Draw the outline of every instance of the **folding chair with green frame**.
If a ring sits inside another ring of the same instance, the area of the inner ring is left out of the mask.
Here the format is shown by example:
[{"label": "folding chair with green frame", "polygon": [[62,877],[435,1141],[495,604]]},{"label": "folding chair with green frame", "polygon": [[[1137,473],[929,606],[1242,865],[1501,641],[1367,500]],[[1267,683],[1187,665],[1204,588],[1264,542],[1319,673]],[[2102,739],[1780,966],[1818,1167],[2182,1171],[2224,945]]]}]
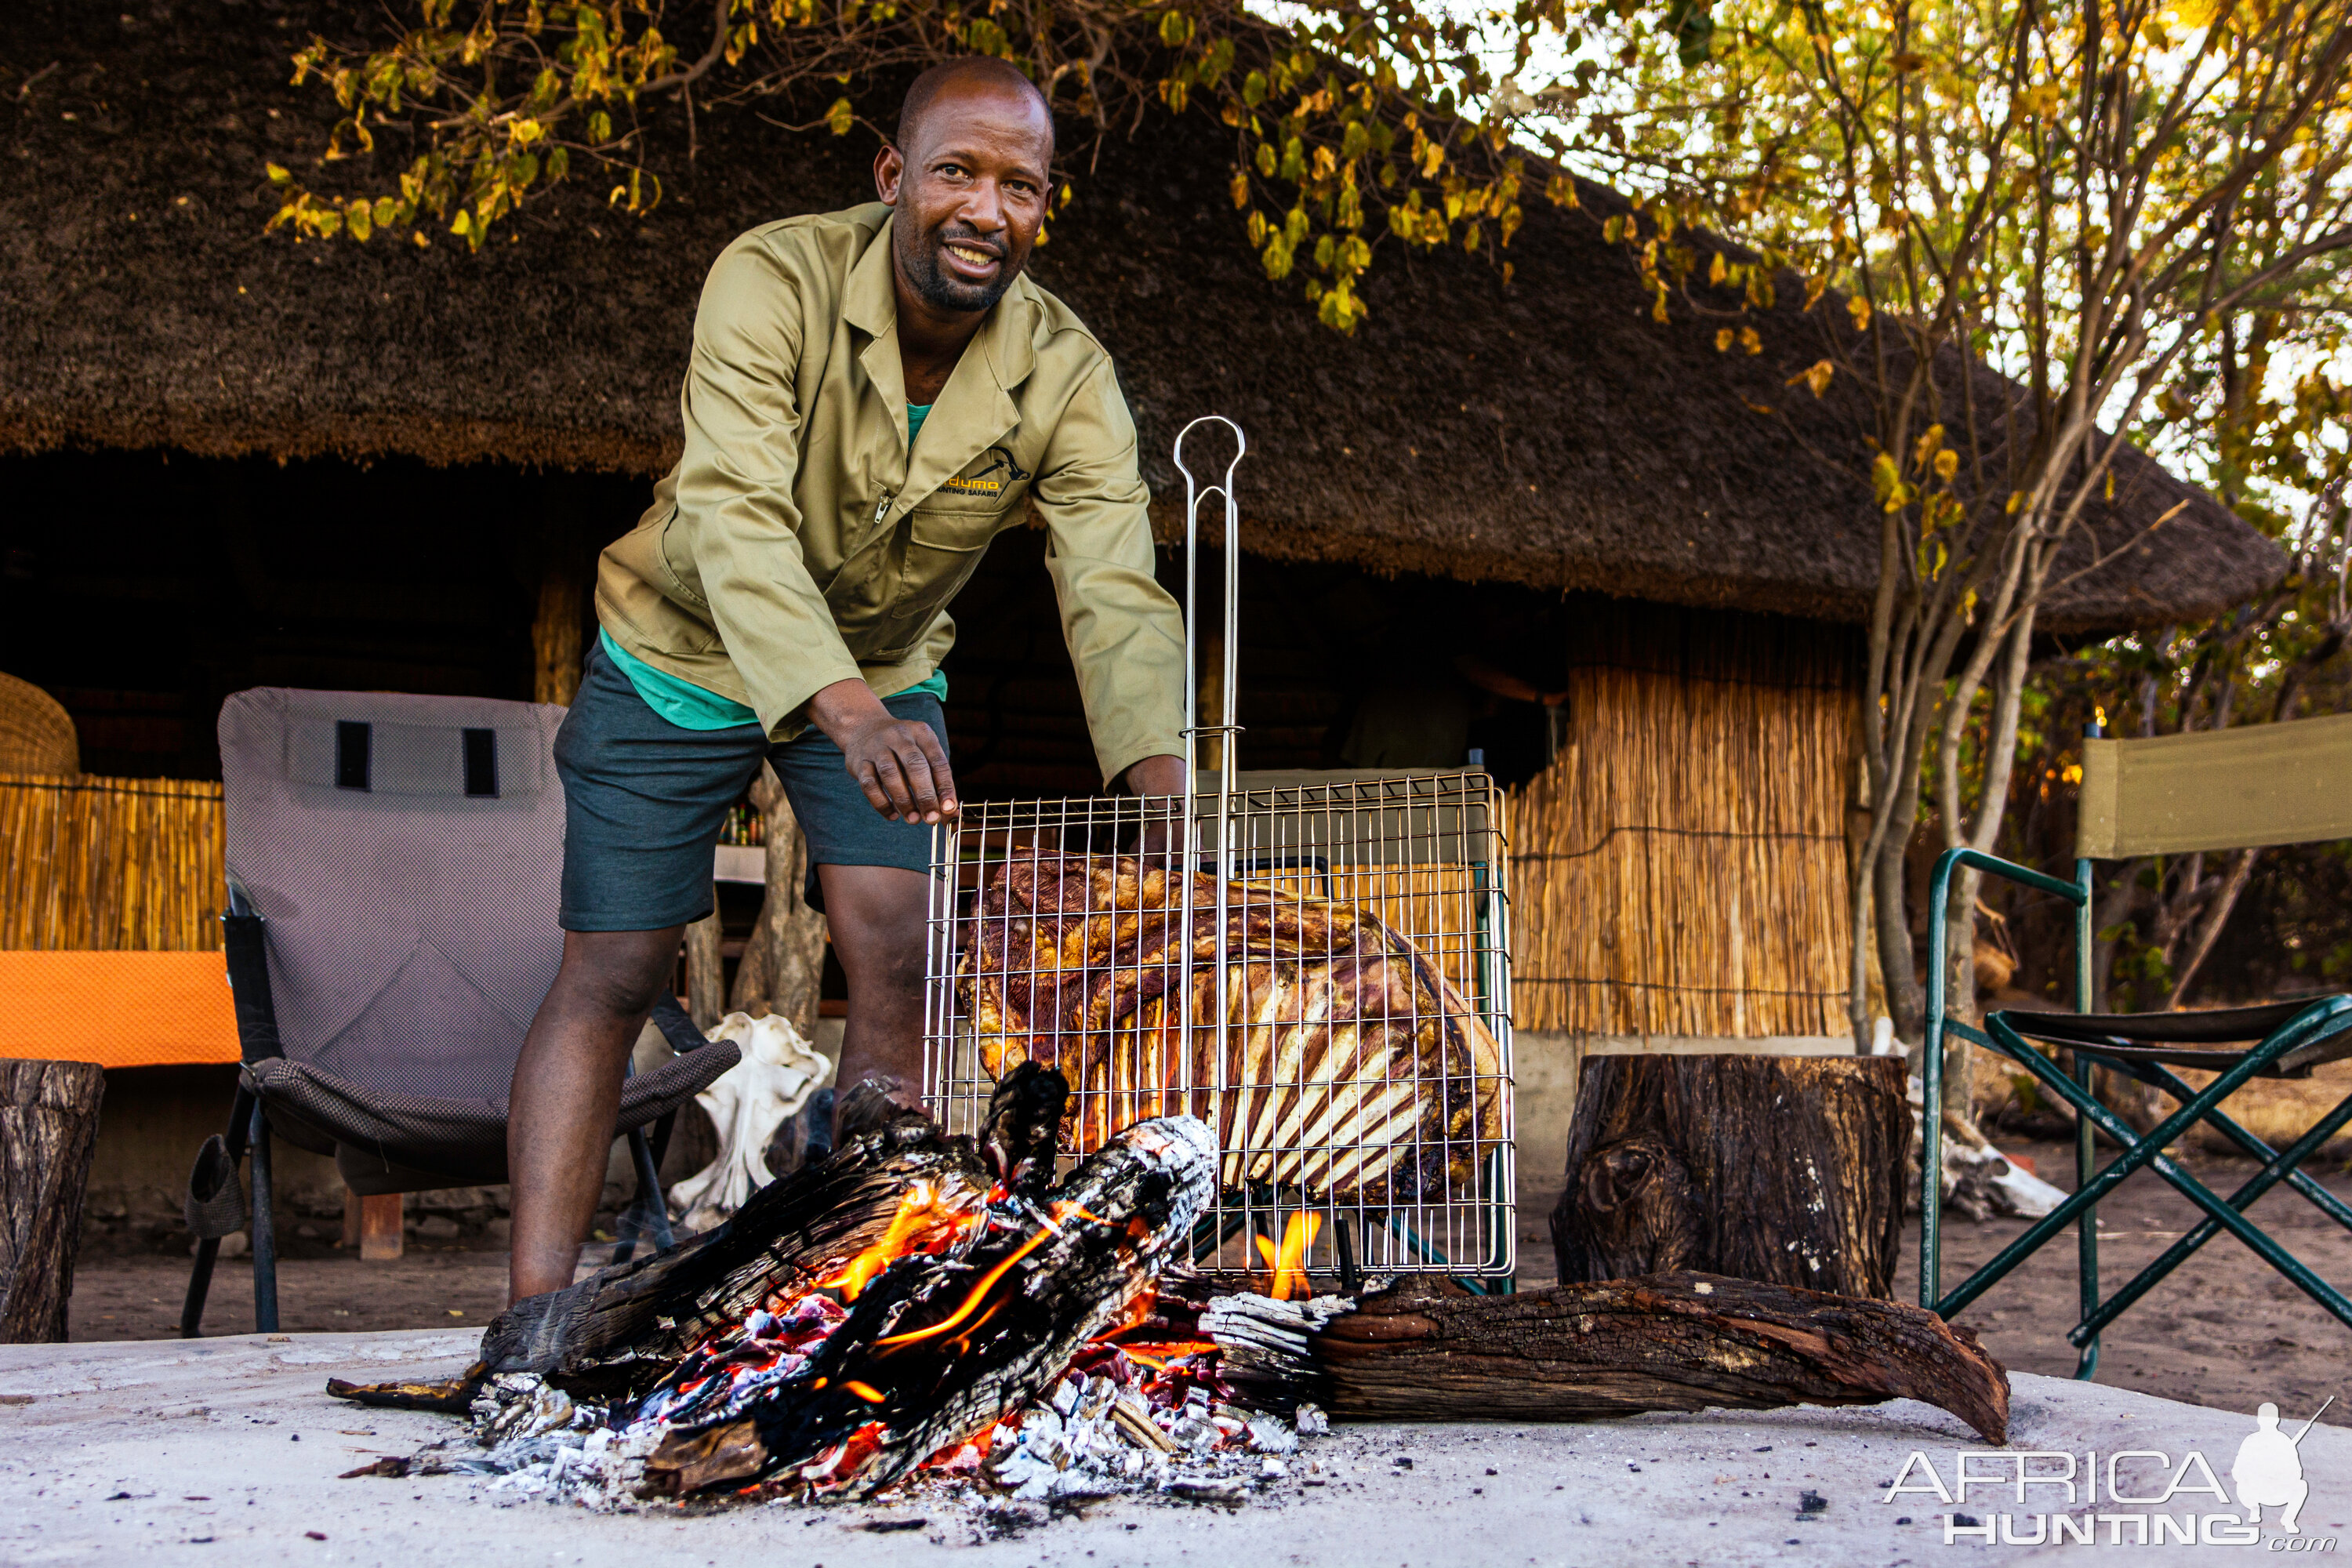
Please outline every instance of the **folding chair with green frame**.
[{"label": "folding chair with green frame", "polygon": [[[2352,1117],[2349,1094],[2284,1150],[2273,1149],[2218,1108],[2252,1078],[2307,1078],[2315,1067],[2352,1057],[2352,995],[2202,1012],[2122,1015],[2091,1014],[2093,861],[2352,838],[2352,715],[2243,729],[2137,740],[2085,740],[2074,879],[2069,882],[1964,847],[1937,859],[1931,882],[1927,1022],[1923,1057],[1923,1173],[1940,1171],[1944,1049],[1954,1034],[2014,1060],[2076,1114],[2077,1191],[1948,1294],[1940,1290],[1940,1184],[1923,1176],[1920,1304],[1948,1319],[1964,1309],[2070,1224],[2077,1226],[2081,1320],[2066,1337],[2079,1350],[2077,1378],[2095,1375],[2102,1330],[2224,1229],[2351,1328],[2352,1300],[2318,1277],[2246,1216],[2255,1201],[2282,1182],[2349,1230],[2352,1209],[2298,1168]],[[1979,1030],[1948,1016],[1946,915],[1952,876],[1964,866],[2066,900],[2075,909],[2074,1013],[1996,1010]],[[2122,1182],[2141,1168],[2153,1169],[2207,1216],[2112,1296],[2100,1297],[2095,1208]],[[2217,1195],[2163,1152],[2201,1120],[2262,1166],[2227,1198]],[[2102,1066],[2168,1094],[2179,1108],[2144,1136],[2095,1098],[2094,1066]],[[2124,1152],[2103,1169],[2095,1168],[2095,1137],[2103,1131]],[[2218,1075],[2200,1089],[2170,1070],[2183,1066]],[[2036,1041],[2071,1055],[2071,1073],[2037,1047]]]}]

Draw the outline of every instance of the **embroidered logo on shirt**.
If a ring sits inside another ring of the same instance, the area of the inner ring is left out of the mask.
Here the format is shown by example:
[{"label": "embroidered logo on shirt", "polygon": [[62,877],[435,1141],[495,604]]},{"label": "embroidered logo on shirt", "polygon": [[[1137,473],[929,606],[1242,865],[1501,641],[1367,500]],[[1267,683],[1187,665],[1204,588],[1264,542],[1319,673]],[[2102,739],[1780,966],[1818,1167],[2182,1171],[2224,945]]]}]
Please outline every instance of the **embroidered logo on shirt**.
[{"label": "embroidered logo on shirt", "polygon": [[1002,447],[993,447],[987,449],[966,472],[947,479],[940,488],[948,493],[969,496],[994,498],[1003,496],[1012,485],[1030,477],[1029,473],[1019,467],[1009,449]]}]

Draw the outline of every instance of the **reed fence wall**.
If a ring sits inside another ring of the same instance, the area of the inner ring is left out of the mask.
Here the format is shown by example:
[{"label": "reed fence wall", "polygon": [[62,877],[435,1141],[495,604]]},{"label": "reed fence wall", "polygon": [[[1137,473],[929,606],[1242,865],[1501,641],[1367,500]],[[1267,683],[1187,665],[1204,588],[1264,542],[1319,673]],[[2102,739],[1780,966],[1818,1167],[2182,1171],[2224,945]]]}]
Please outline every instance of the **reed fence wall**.
[{"label": "reed fence wall", "polygon": [[218,782],[0,773],[0,950],[182,951],[219,950],[225,891],[225,822],[222,786]]},{"label": "reed fence wall", "polygon": [[1843,824],[1858,689],[1855,636],[1846,628],[1776,617],[1612,603],[1581,628],[1570,664],[1568,739],[1548,770],[1507,799],[1516,1026],[1595,1034],[1735,1037],[1844,1033],[1848,951]]}]

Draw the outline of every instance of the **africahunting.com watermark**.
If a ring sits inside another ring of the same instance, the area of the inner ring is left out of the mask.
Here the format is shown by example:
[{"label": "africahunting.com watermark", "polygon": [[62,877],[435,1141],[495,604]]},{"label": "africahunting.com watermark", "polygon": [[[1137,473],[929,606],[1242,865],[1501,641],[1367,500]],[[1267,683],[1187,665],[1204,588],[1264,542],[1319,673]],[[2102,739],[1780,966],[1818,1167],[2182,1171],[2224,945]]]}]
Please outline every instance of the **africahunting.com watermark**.
[{"label": "africahunting.com watermark", "polygon": [[1943,1462],[1915,1449],[1881,1500],[1886,1506],[1945,1505],[1937,1515],[1946,1544],[2060,1545],[2196,1545],[2249,1547],[2290,1553],[2335,1553],[2339,1538],[2305,1531],[2299,1519],[2310,1496],[2299,1447],[2332,1398],[2294,1431],[2283,1429],[2276,1405],[2263,1403],[2234,1452],[2227,1487],[2202,1452],[2061,1450],[1959,1450]]}]

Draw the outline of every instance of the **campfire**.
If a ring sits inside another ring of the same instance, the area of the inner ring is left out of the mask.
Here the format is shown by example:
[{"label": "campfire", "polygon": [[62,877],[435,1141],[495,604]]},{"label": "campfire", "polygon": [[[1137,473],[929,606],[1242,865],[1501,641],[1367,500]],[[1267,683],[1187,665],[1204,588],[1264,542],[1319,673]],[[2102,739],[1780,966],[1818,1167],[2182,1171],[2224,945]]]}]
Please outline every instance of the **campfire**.
[{"label": "campfire", "polygon": [[1305,1268],[1319,1217],[1301,1213],[1257,1242],[1264,1270],[1244,1282],[1171,1269],[1217,1196],[1219,1140],[1190,1115],[1148,1119],[1102,1140],[1064,1179],[1054,1181],[1069,1092],[1062,1073],[1028,1061],[1002,1080],[981,1137],[947,1137],[921,1112],[897,1110],[820,1163],[766,1186],[719,1230],[509,1309],[486,1333],[480,1363],[448,1385],[329,1385],[342,1398],[469,1415],[469,1433],[358,1474],[478,1473],[509,1489],[618,1510],[719,1500],[838,1501],[925,1486],[1048,1501],[1134,1491],[1230,1504],[1286,1478],[1301,1437],[1326,1430],[1327,1415],[1397,1418],[1580,1417],[1644,1409],[1934,1398],[1998,1441],[2006,1420],[2007,1380],[1968,1335],[1914,1308],[1728,1279],[1680,1275],[1522,1296],[1475,1296],[1442,1281],[1398,1290],[1370,1280],[1361,1300],[1316,1294]]}]

